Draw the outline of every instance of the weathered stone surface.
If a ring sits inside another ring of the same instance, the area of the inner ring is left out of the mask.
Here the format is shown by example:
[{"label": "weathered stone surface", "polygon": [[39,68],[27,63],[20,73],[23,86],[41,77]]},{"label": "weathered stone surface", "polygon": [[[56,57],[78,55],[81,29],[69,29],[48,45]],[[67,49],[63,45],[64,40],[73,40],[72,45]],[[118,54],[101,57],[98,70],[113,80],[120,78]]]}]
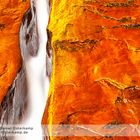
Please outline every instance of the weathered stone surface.
[{"label": "weathered stone surface", "polygon": [[21,65],[21,56],[19,46],[19,29],[22,19],[23,15],[28,8],[29,6],[29,1],[23,0],[25,1],[19,0],[3,0],[5,1],[0,1],[0,101],[1,103],[4,97],[7,93],[9,88],[12,84],[17,74],[20,69]]},{"label": "weathered stone surface", "polygon": [[[120,124],[139,124],[140,114],[139,106],[140,106],[140,50],[140,41],[139,37],[140,35],[140,0],[58,0],[51,0],[51,11],[50,20],[48,28],[49,31],[52,35],[51,42],[51,46],[53,49],[53,68],[51,80],[51,85],[49,94],[49,98],[43,118],[42,123],[51,125],[56,124],[102,124],[106,125],[113,124],[114,121]],[[88,138],[84,137],[64,137],[50,137],[51,140],[58,139],[72,139],[76,140],[89,139],[93,140],[98,138],[92,137]],[[120,138],[114,137],[115,140],[134,139],[131,137],[124,137]],[[135,140],[140,138],[133,137]],[[99,138],[103,139],[107,138]]]}]

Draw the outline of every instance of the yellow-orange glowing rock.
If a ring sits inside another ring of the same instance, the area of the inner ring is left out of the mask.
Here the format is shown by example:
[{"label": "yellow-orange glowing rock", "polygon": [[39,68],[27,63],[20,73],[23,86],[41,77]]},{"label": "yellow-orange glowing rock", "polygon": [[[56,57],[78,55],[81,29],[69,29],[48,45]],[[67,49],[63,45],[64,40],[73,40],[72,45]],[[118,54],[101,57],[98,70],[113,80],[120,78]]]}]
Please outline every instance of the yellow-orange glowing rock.
[{"label": "yellow-orange glowing rock", "polygon": [[0,1],[0,103],[6,94],[8,89],[11,85],[12,84],[21,65],[21,59],[19,47],[19,29],[22,19],[24,13],[25,13],[29,6],[29,1],[23,0],[2,0],[4,1]]},{"label": "yellow-orange glowing rock", "polygon": [[[51,125],[56,124],[101,124],[105,125],[112,124],[131,124],[138,124],[140,117],[140,109],[139,111],[140,103],[140,0],[51,0],[51,12],[48,30],[52,33],[51,46],[53,49],[53,69],[48,103],[44,115],[42,123]],[[94,140],[98,137],[76,137],[50,137],[51,140],[58,139],[82,140],[85,139]],[[121,140],[130,139],[127,137],[120,138],[114,137],[115,140]],[[49,132],[51,135],[52,131],[50,128]]]}]

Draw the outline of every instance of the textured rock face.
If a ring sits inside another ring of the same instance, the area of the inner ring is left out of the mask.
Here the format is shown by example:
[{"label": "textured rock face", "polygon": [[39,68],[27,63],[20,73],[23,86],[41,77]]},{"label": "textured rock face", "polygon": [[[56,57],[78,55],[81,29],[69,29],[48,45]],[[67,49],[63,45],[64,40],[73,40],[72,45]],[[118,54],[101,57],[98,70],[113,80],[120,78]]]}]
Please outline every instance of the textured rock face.
[{"label": "textured rock face", "polygon": [[[42,123],[47,124],[104,124],[102,125],[114,124],[115,121],[118,124],[139,124],[140,112],[139,108],[140,104],[140,48],[140,38],[139,40],[140,32],[140,0],[59,0],[61,1],[53,0],[51,2],[51,14],[48,29],[51,35],[50,43],[53,50],[53,69],[51,81],[50,94],[48,102]],[[65,139],[87,139],[84,137],[77,138],[75,137],[65,137]],[[64,138],[50,137],[50,139],[62,139]],[[87,138],[88,139],[96,139],[95,137]],[[122,138],[119,139],[129,139],[128,137]]]},{"label": "textured rock face", "polygon": [[29,1],[23,0],[3,0],[5,1],[0,1],[0,102],[2,101],[4,97],[7,93],[9,88],[12,84],[17,74],[20,69],[21,65],[21,57],[19,47],[19,29],[22,19],[23,15],[29,6]]}]

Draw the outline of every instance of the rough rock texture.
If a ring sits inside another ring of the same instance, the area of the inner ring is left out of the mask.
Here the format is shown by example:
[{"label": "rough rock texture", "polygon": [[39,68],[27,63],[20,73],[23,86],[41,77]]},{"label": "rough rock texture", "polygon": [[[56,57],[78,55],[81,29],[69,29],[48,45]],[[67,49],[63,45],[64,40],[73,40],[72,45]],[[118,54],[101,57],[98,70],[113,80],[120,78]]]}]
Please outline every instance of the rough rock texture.
[{"label": "rough rock texture", "polygon": [[28,8],[29,6],[29,0],[2,0],[4,1],[0,1],[0,101],[1,103],[3,99],[6,94],[7,94],[8,90],[12,84],[17,74],[20,69],[21,65],[21,58],[19,46],[19,29],[22,19],[23,15]]},{"label": "rough rock texture", "polygon": [[[49,98],[42,122],[44,124],[100,124],[106,125],[111,124],[139,124],[140,114],[140,69],[140,13],[140,0],[58,0],[51,0],[51,14],[48,29],[52,36],[50,41],[53,52],[53,68],[51,80],[51,85],[49,94]],[[50,137],[51,140],[58,139],[69,140],[78,140],[89,139],[93,140],[98,139],[109,139],[105,137],[57,137]],[[110,139],[126,140],[131,139],[138,139],[140,138],[124,137],[114,137]],[[49,132],[51,135],[51,128]]]}]

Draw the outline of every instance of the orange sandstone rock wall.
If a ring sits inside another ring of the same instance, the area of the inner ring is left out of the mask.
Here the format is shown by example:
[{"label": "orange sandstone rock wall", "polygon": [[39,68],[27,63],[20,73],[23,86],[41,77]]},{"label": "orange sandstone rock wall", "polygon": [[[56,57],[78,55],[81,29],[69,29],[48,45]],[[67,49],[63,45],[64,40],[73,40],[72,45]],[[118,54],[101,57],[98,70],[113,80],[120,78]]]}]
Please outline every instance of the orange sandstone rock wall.
[{"label": "orange sandstone rock wall", "polygon": [[4,99],[2,98],[6,95],[8,88],[12,85],[14,78],[15,80],[16,75],[20,68],[21,64],[21,57],[19,47],[19,30],[23,15],[29,7],[29,0],[1,0],[0,3],[0,102]]},{"label": "orange sandstone rock wall", "polygon": [[[109,124],[139,124],[140,114],[139,106],[140,107],[140,0],[51,0],[51,9],[50,20],[48,28],[51,37],[49,45],[53,48],[53,68],[49,98],[42,122],[44,124],[100,124],[108,125]],[[75,139],[79,140],[84,138],[74,138],[65,137],[65,139]],[[49,137],[52,139],[64,139],[57,137]],[[119,138],[123,140],[130,138]],[[95,137],[86,139],[96,139]],[[49,133],[51,133],[50,129]]]}]

